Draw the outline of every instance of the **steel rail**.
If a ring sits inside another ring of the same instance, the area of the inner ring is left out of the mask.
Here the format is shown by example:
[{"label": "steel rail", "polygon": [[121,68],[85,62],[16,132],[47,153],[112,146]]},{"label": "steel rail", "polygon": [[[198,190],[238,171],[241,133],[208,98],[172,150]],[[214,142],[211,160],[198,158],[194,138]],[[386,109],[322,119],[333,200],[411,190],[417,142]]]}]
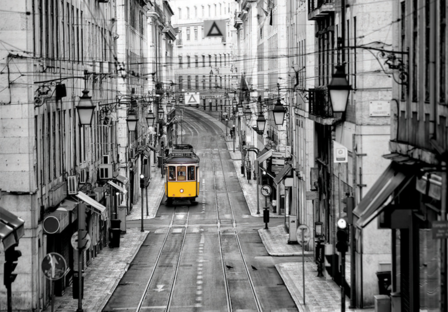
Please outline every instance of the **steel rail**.
[{"label": "steel rail", "polygon": [[[245,259],[244,252],[243,252],[237,229],[236,230],[236,225],[234,213],[234,210],[231,203],[229,194],[227,186],[227,182],[225,178],[224,177],[224,182],[229,203],[232,217],[233,221],[233,227],[235,230],[235,235],[238,245],[239,250],[241,255],[249,282],[251,286],[252,293],[253,293],[258,312],[262,312],[262,306],[259,299],[255,289],[255,286],[249,271],[248,265]],[[223,171],[224,173],[224,169],[222,160],[221,153],[220,154],[221,149],[218,149],[219,157]],[[220,231],[218,231],[219,237],[221,241],[221,238]],[[227,145],[226,143],[226,147],[225,151],[228,152]]]}]

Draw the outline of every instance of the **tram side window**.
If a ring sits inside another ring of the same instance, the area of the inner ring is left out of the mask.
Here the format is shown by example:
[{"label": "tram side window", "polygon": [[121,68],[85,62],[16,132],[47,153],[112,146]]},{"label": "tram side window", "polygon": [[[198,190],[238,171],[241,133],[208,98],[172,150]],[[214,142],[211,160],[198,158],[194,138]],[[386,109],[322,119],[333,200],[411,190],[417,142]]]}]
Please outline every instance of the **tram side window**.
[{"label": "tram side window", "polygon": [[178,168],[177,172],[178,172],[177,176],[177,180],[180,181],[185,181],[186,179],[186,167],[184,166],[178,166]]},{"label": "tram side window", "polygon": [[168,169],[168,173],[169,181],[174,181],[176,180],[175,171],[175,166],[169,166]]},{"label": "tram side window", "polygon": [[194,181],[195,179],[195,167],[193,166],[189,166],[188,169],[188,180],[190,180]]}]

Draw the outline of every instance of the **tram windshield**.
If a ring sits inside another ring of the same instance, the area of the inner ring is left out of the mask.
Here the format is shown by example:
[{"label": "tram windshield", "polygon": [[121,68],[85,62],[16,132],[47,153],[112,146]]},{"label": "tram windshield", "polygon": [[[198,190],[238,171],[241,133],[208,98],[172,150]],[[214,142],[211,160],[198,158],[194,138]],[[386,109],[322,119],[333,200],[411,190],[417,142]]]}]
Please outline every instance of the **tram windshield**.
[{"label": "tram windshield", "polygon": [[185,181],[186,179],[186,166],[178,166],[177,175],[177,181]]},{"label": "tram windshield", "polygon": [[169,166],[168,169],[168,177],[169,181],[176,181],[175,166]]},{"label": "tram windshield", "polygon": [[194,181],[195,179],[195,166],[188,166],[188,180],[190,180]]}]

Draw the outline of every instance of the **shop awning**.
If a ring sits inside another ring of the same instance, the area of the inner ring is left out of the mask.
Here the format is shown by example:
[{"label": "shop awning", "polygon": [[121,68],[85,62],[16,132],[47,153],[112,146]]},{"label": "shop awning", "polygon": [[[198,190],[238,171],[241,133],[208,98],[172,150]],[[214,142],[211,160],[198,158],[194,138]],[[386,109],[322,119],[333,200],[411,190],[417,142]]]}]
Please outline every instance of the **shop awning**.
[{"label": "shop awning", "polygon": [[107,211],[106,207],[101,204],[86,194],[80,191],[78,191],[78,192],[76,195],[78,198],[91,206],[100,213],[103,218],[103,219],[107,219]]},{"label": "shop awning", "polygon": [[269,150],[265,148],[263,150],[259,152],[259,154],[257,158],[257,160],[260,164],[272,156],[272,150]]},{"label": "shop awning", "polygon": [[292,167],[290,164],[286,164],[276,176],[275,175],[274,182],[277,184],[279,184],[289,173],[291,171]]},{"label": "shop awning", "polygon": [[112,186],[119,191],[124,194],[128,193],[126,192],[128,191],[124,188],[113,182],[109,180],[107,183]]},{"label": "shop awning", "polygon": [[126,185],[128,181],[129,180],[125,177],[121,175],[119,175],[116,177],[114,178],[123,184],[125,184]]},{"label": "shop awning", "polygon": [[393,161],[389,166],[377,180],[352,213],[359,218],[355,225],[362,228],[366,226],[386,208],[390,202],[390,200],[386,200],[394,193],[396,197],[408,185],[415,175],[411,172],[406,172],[406,166],[401,166]]},{"label": "shop awning", "polygon": [[14,233],[17,240],[19,240],[24,234],[24,220],[20,218],[13,213],[9,211],[2,207],[0,207],[0,221],[14,230]]}]

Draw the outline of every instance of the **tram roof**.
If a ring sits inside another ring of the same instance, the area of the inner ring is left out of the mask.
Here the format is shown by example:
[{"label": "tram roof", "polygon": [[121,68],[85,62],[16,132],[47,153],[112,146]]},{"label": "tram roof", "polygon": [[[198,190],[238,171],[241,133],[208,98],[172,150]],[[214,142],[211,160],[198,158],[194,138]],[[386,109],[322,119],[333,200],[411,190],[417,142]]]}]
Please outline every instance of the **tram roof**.
[{"label": "tram roof", "polygon": [[194,157],[187,157],[167,156],[169,157],[165,159],[164,163],[167,164],[198,164],[199,162],[199,156],[198,158],[195,154]]}]

